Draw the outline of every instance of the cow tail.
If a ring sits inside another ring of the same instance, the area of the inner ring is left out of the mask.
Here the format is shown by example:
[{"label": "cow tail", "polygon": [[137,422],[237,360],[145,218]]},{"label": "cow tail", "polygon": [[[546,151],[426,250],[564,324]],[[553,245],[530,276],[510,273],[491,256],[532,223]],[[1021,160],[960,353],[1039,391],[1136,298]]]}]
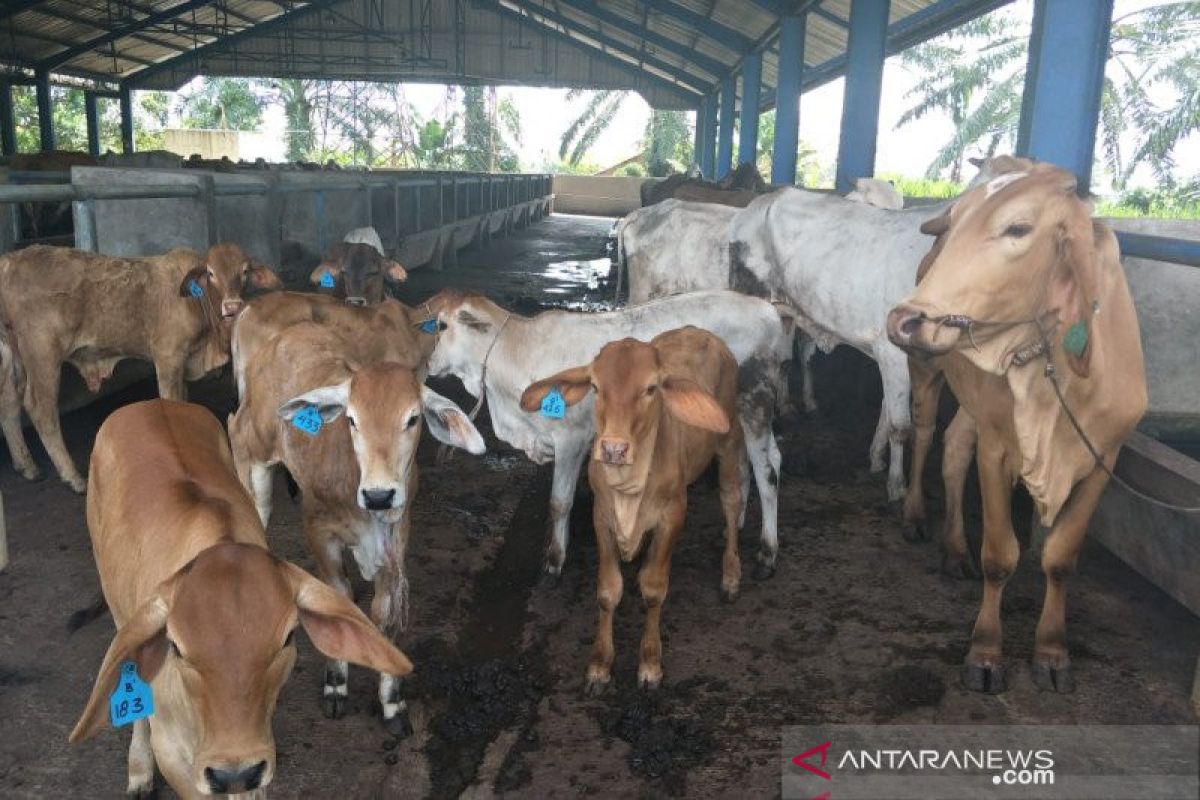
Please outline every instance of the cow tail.
[{"label": "cow tail", "polygon": [[67,622],[67,630],[69,634],[73,633],[108,612],[108,604],[103,594],[99,594],[88,606],[73,612]]},{"label": "cow tail", "polygon": [[617,273],[616,288],[614,298],[614,303],[620,303],[623,285],[623,280],[627,262],[624,237],[625,219],[623,218],[616,223],[617,254],[617,264],[616,262]]}]

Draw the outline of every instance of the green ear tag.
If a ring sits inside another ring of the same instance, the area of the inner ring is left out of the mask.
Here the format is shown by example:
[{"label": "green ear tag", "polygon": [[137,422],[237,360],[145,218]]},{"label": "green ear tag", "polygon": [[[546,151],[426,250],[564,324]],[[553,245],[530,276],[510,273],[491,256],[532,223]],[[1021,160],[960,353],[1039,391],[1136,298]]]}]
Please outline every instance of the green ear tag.
[{"label": "green ear tag", "polygon": [[1088,340],[1088,333],[1086,325],[1083,321],[1079,321],[1069,328],[1063,338],[1063,347],[1066,352],[1074,356],[1078,357],[1082,355],[1087,346]]}]

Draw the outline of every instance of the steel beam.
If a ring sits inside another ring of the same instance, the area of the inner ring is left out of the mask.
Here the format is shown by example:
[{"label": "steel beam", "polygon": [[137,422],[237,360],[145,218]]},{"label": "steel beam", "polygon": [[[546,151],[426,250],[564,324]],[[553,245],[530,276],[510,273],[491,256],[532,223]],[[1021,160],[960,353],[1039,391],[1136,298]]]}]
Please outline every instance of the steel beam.
[{"label": "steel beam", "polygon": [[787,16],[781,22],[776,100],[774,145],[772,157],[772,183],[782,185],[793,184],[795,180],[797,163],[800,97],[804,63],[806,16]]},{"label": "steel beam", "polygon": [[39,138],[41,151],[53,151],[55,147],[55,141],[53,119],[53,108],[51,92],[50,76],[48,72],[43,71],[36,73],[35,80],[36,97],[38,112]]},{"label": "steel beam", "polygon": [[746,57],[742,69],[742,95],[738,163],[753,163],[757,161],[759,115],[761,86],[762,55],[759,51]]},{"label": "steel beam", "polygon": [[675,19],[692,28],[731,51],[740,54],[746,52],[754,46],[754,41],[743,33],[718,22],[708,16],[696,12],[668,0],[642,0],[643,6]]},{"label": "steel beam", "polygon": [[130,84],[122,84],[119,93],[121,138],[122,142],[122,151],[127,154],[135,151],[134,137],[134,125],[132,99],[132,90]]},{"label": "steel beam", "polygon": [[12,100],[12,82],[8,80],[0,80],[0,153],[7,156],[17,153],[17,144],[14,111]]},{"label": "steel beam", "polygon": [[852,189],[855,178],[872,176],[874,172],[883,68],[887,41],[890,0],[852,0],[846,75],[835,187],[838,192],[845,193]]},{"label": "steel beam", "polygon": [[1016,152],[1059,165],[1075,173],[1082,191],[1089,188],[1106,61],[1108,56],[1113,0],[1036,0]]},{"label": "steel beam", "polygon": [[115,27],[101,35],[80,43],[45,59],[39,64],[40,68],[48,70],[56,68],[80,56],[125,37],[136,34],[161,22],[167,21],[193,10],[212,4],[213,0],[186,0],[188,1],[153,13],[136,21]]},{"label": "steel beam", "polygon": [[88,151],[92,156],[100,156],[100,142],[99,119],[98,99],[95,93],[91,91],[85,91],[84,95],[85,103],[85,114],[87,135]]},{"label": "steel beam", "polygon": [[731,170],[733,150],[733,134],[735,110],[735,82],[733,76],[728,76],[721,82],[720,99],[720,116],[718,133],[717,158],[714,170],[714,178],[719,179],[723,177]]}]

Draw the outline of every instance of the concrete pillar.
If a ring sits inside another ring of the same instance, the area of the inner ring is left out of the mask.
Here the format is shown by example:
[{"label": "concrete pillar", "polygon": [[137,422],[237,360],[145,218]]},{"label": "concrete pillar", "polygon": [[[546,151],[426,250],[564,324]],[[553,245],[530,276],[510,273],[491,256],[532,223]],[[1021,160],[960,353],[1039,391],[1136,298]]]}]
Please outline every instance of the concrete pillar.
[{"label": "concrete pillar", "polygon": [[882,78],[890,0],[853,0],[849,20],[848,54],[835,189],[842,194],[852,189],[855,178],[872,176],[874,172]]},{"label": "concrete pillar", "polygon": [[134,126],[132,100],[132,93],[130,87],[126,85],[121,85],[119,95],[122,149],[124,153],[133,153],[135,148],[134,141]]},{"label": "concrete pillar", "polygon": [[99,120],[98,99],[95,93],[90,91],[85,91],[85,112],[88,148],[88,152],[94,156],[100,156],[100,141]]},{"label": "concrete pillar", "polygon": [[1056,164],[1076,173],[1082,189],[1089,187],[1106,60],[1108,55],[1113,0],[1036,0],[1016,153]]},{"label": "concrete pillar", "polygon": [[709,94],[705,99],[701,108],[702,112],[699,136],[699,151],[698,162],[702,175],[707,178],[712,178],[714,173],[715,159],[716,98]]},{"label": "concrete pillar", "polygon": [[721,82],[720,103],[720,115],[718,135],[717,156],[713,177],[719,179],[725,176],[730,170],[732,165],[733,145],[733,127],[735,108],[734,79],[731,74]]},{"label": "concrete pillar", "polygon": [[36,96],[37,103],[40,145],[42,151],[51,151],[55,149],[55,142],[51,93],[50,78],[48,71],[42,71],[37,73],[35,80]]},{"label": "concrete pillar", "polygon": [[0,153],[6,156],[17,153],[17,144],[14,113],[12,101],[12,82],[3,79],[0,83]]},{"label": "concrete pillar", "polygon": [[762,59],[761,51],[747,56],[743,64],[742,75],[742,95],[738,163],[753,163],[757,160],[758,128],[760,105]]},{"label": "concrete pillar", "polygon": [[804,60],[806,16],[784,16],[781,21],[776,100],[775,133],[772,160],[771,183],[783,185],[792,184],[795,180],[798,145],[799,113],[801,82]]}]

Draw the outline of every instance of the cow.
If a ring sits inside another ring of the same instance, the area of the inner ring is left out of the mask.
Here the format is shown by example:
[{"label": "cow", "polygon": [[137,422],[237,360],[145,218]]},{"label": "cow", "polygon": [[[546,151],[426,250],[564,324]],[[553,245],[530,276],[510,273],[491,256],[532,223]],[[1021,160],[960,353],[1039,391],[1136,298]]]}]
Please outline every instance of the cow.
[{"label": "cow", "polygon": [[597,433],[587,473],[595,497],[593,514],[598,556],[597,597],[600,611],[595,642],[587,672],[587,691],[598,694],[610,683],[613,656],[613,615],[623,593],[619,559],[628,563],[642,550],[649,532],[648,552],[639,574],[639,590],[647,613],[637,676],[639,687],[657,689],[663,676],[660,617],[667,592],[672,552],[682,533],[687,507],[687,489],[716,457],[719,463],[720,499],[726,528],[720,591],[728,601],[738,596],[741,571],[737,542],[746,457],[735,410],[739,365],[727,346],[711,332],[688,326],[660,334],[647,343],[628,337],[605,345],[591,363],[568,369],[529,385],[519,402],[525,412],[538,412],[552,391],[570,408],[594,391],[594,428]]},{"label": "cow", "polygon": [[[271,721],[277,698],[296,661],[295,630],[301,626],[323,654],[400,676],[411,672],[412,665],[351,602],[296,565],[271,555],[256,510],[235,475],[228,442],[217,418],[199,406],[159,398],[125,406],[106,418],[97,435],[90,468],[94,483],[87,499],[87,520],[103,594],[117,628],[70,741],[76,743],[98,732],[110,718],[110,697],[125,697],[126,718],[150,709],[153,715],[134,720],[128,762],[128,794],[139,797],[153,796],[156,767],[179,796],[189,798],[228,793],[259,797],[275,775],[276,761]],[[149,685],[149,699],[137,691],[134,676]]]},{"label": "cow", "polygon": [[[23,237],[33,240],[71,234],[73,228],[71,203],[58,201],[31,201],[19,204],[22,214],[21,226]],[[8,168],[15,172],[41,172],[69,174],[72,168],[78,166],[97,166],[97,159],[86,151],[52,150],[29,153],[16,153],[4,159]],[[44,182],[44,178],[34,182]]]},{"label": "cow", "polygon": [[846,195],[846,199],[868,204],[878,208],[894,210],[901,210],[904,206],[904,197],[891,182],[874,178],[858,178],[855,182],[855,188]]},{"label": "cow", "polygon": [[370,305],[380,303],[385,297],[385,279],[398,283],[407,280],[407,272],[399,263],[386,257],[378,234],[373,227],[355,229],[347,234],[343,241],[332,244],[328,253],[311,273],[310,280],[313,284],[331,290],[331,294],[353,305]]},{"label": "cow", "polygon": [[748,162],[738,166],[719,181],[713,182],[685,175],[672,175],[661,181],[645,181],[640,188],[641,205],[646,208],[669,198],[692,201],[743,207],[761,194],[771,191],[771,187],[762,177],[753,163]]},{"label": "cow", "polygon": [[254,263],[235,243],[213,245],[204,255],[184,248],[149,258],[112,257],[66,248],[35,246],[0,257],[0,319],[13,355],[13,368],[2,377],[15,383],[12,391],[0,389],[0,420],[18,471],[30,479],[39,474],[24,444],[16,398],[22,390],[24,405],[60,477],[79,493],[87,486],[67,451],[60,428],[58,402],[62,363],[72,363],[94,393],[123,358],[140,358],[154,362],[160,396],[170,399],[185,399],[185,379],[194,381],[228,362],[231,323],[243,307],[243,290],[280,288],[281,282],[271,269]]},{"label": "cow", "polygon": [[[830,194],[786,188],[760,198],[736,214],[730,225],[730,287],[750,294],[784,300],[798,311],[798,325],[826,353],[839,344],[849,344],[875,360],[880,369],[883,388],[883,407],[870,450],[871,471],[884,470],[884,452],[890,450],[887,484],[888,499],[896,503],[904,498],[903,448],[911,427],[909,402],[910,386],[906,355],[889,341],[884,330],[888,310],[911,291],[919,262],[930,246],[919,229],[921,221],[944,210],[952,201],[917,209],[885,210]],[[983,164],[975,182],[1013,168],[1020,160],[1002,155]]]},{"label": "cow", "polygon": [[166,150],[159,150],[136,151],[133,153],[117,153],[110,150],[99,158],[99,166],[129,168],[178,169],[183,168],[183,158],[179,154]]},{"label": "cow", "polygon": [[1088,523],[1107,483],[1120,448],[1146,410],[1148,398],[1137,318],[1112,230],[1091,218],[1088,204],[1076,196],[1076,179],[1070,172],[1044,163],[994,179],[964,195],[925,230],[946,238],[917,289],[888,313],[888,337],[914,355],[937,355],[947,382],[978,428],[977,462],[984,507],[982,562],[984,594],[964,668],[964,682],[971,690],[997,692],[1005,690],[1000,611],[1002,592],[1018,561],[1019,549],[1010,516],[1010,490],[1018,479],[1028,488],[1040,521],[1050,529],[1040,560],[1048,585],[1035,637],[1032,676],[1039,689],[1068,692],[1075,688],[1066,643],[1066,582],[1075,569]]},{"label": "cow", "polygon": [[[303,493],[303,530],[308,550],[317,563],[318,576],[348,598],[352,594],[343,566],[343,550],[349,547],[363,577],[376,583],[370,618],[389,638],[406,629],[409,604],[404,561],[410,533],[412,503],[417,489],[416,451],[420,436],[422,415],[435,439],[477,454],[484,452],[483,439],[467,417],[455,404],[423,385],[414,369],[419,356],[412,347],[351,332],[343,335],[331,326],[302,321],[279,332],[252,356],[246,366],[246,390],[228,424],[239,477],[252,496],[264,526],[269,520],[272,470],[282,463]],[[382,671],[378,690],[386,728],[397,736],[412,732],[397,675]],[[342,716],[347,704],[347,664],[336,659],[327,666],[322,698],[323,711],[330,719]]]},{"label": "cow", "polygon": [[[775,406],[790,355],[793,330],[789,310],[730,291],[708,291],[663,298],[643,305],[604,313],[581,313],[551,310],[530,318],[511,313],[481,295],[445,289],[426,303],[437,319],[436,342],[428,363],[431,376],[455,375],[482,404],[485,392],[495,435],[538,463],[555,462],[548,520],[550,531],[543,569],[552,580],[560,577],[567,550],[569,518],[580,470],[594,434],[590,399],[567,411],[563,420],[523,413],[518,405],[522,391],[544,374],[591,361],[606,343],[627,336],[644,340],[687,324],[701,326],[723,339],[740,364],[738,414],[762,507],[762,537],[754,574],[757,579],[767,579],[774,573],[778,546],[777,515],[780,454],[771,429]],[[743,521],[748,485],[743,491]]]}]

